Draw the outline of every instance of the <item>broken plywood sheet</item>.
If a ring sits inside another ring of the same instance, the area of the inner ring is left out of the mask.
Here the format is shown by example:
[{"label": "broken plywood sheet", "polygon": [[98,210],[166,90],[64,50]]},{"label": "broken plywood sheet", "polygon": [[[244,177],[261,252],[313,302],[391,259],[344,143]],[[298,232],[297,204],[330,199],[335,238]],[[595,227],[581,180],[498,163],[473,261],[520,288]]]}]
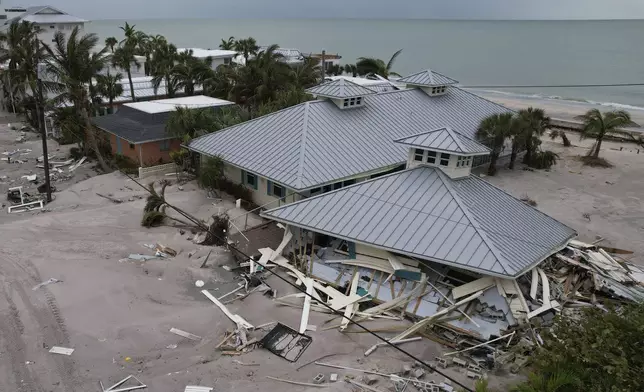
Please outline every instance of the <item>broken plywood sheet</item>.
[{"label": "broken plywood sheet", "polygon": [[452,296],[456,300],[469,295],[488,288],[496,284],[493,277],[486,276],[486,277],[481,278],[457,287],[452,289]]}]

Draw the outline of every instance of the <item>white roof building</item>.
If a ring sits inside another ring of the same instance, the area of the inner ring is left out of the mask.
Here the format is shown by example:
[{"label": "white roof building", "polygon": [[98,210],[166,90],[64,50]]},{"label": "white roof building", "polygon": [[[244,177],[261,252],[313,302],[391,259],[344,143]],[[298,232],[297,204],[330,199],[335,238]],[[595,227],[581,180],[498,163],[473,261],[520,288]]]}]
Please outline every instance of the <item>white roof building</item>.
[{"label": "white roof building", "polygon": [[[41,30],[39,37],[44,43],[48,43],[53,42],[56,32],[62,32],[67,38],[74,28],[83,29],[85,24],[88,20],[74,16],[54,7],[46,5],[25,7],[23,12],[15,17],[8,19],[4,22],[3,28],[6,29],[13,21],[25,21],[33,23],[39,26]],[[18,8],[8,9],[14,15],[24,9]]]}]

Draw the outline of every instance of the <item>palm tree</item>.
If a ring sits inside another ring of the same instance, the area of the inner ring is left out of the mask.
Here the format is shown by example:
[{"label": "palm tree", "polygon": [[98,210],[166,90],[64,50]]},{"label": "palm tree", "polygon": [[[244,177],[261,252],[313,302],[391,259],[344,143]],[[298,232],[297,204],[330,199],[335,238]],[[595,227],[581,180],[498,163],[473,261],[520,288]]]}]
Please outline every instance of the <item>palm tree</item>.
[{"label": "palm tree", "polygon": [[370,58],[362,57],[358,58],[356,65],[357,69],[357,73],[362,76],[369,74],[376,74],[381,76],[387,79],[390,75],[397,76],[401,76],[397,73],[392,71],[392,68],[398,56],[399,56],[403,49],[400,49],[393,54],[390,59],[386,64],[383,60],[374,58]]},{"label": "palm tree", "polygon": [[215,116],[213,110],[210,108],[205,108],[193,109],[182,107],[177,107],[176,110],[171,113],[166,124],[166,129],[169,134],[181,139],[186,140],[186,135],[190,140],[202,134],[208,133],[210,128],[215,122]]},{"label": "palm tree", "polygon": [[127,22],[126,21],[124,26],[119,27],[124,33],[125,38],[120,42],[120,45],[129,45],[135,47],[137,43],[138,42],[134,42],[140,37],[137,34],[137,30],[135,29],[135,25],[131,25]]},{"label": "palm tree", "polygon": [[123,94],[123,85],[119,82],[122,78],[122,74],[118,73],[112,76],[108,71],[107,75],[96,75],[97,83],[97,89],[100,95],[108,99],[110,109],[113,113],[113,100],[119,97]]},{"label": "palm tree", "polygon": [[505,140],[511,133],[513,122],[513,113],[504,113],[502,114],[496,114],[483,119],[476,133],[476,137],[480,140],[492,150],[490,154],[490,164],[488,170],[488,175],[495,175],[497,170],[496,165],[498,158],[504,147]]},{"label": "palm tree", "polygon": [[183,88],[186,95],[194,95],[195,89],[195,85],[203,85],[207,79],[208,81],[214,72],[210,65],[212,61],[207,58],[202,60],[191,56],[173,66],[172,73],[176,83],[176,88],[179,89]]},{"label": "palm tree", "polygon": [[75,27],[67,40],[61,30],[55,33],[53,48],[44,43],[44,47],[49,56],[46,62],[47,71],[53,78],[53,82],[48,82],[49,89],[59,94],[53,99],[54,104],[59,104],[65,102],[71,102],[80,113],[84,123],[87,140],[94,151],[101,167],[105,171],[109,170],[100,150],[96,136],[89,117],[90,96],[87,86],[96,74],[96,69],[107,64],[107,48],[102,49],[93,56],[92,53],[98,42],[98,37],[94,34],[79,35],[79,28]]},{"label": "palm tree", "polygon": [[569,147],[572,145],[566,134],[563,130],[552,130],[550,133],[550,137],[553,141],[554,140],[559,137],[561,138],[563,143],[564,147]]},{"label": "palm tree", "polygon": [[248,38],[235,41],[235,42],[233,47],[235,51],[241,53],[245,60],[245,64],[246,66],[251,55],[256,55],[259,49],[255,39],[251,37]]},{"label": "palm tree", "polygon": [[354,64],[346,64],[344,67],[344,72],[352,75],[352,77],[356,77],[358,74],[358,69],[356,65]]},{"label": "palm tree", "polygon": [[219,47],[220,49],[225,50],[234,50],[235,44],[235,40],[233,36],[231,36],[226,40],[222,39],[220,44]]},{"label": "palm tree", "polygon": [[[38,35],[40,28],[36,25],[32,23],[24,21],[21,22],[13,21],[5,32],[0,33],[0,42],[4,46],[0,52],[0,62],[8,62],[8,67],[4,78],[8,83],[8,92],[15,106],[15,94],[20,95],[22,101],[24,106],[29,107],[34,115],[36,108],[34,99],[29,99],[27,95],[27,88],[31,89],[31,97],[35,97],[37,76],[36,70],[38,62],[46,57],[44,49],[39,43]],[[30,117],[31,121],[35,119],[35,115]]]},{"label": "palm tree", "polygon": [[321,68],[319,64],[319,60],[311,58],[305,58],[303,63],[292,68],[291,74],[294,87],[298,89],[305,89],[316,85],[320,80],[320,76]]},{"label": "palm tree", "polygon": [[605,136],[610,135],[615,135],[628,136],[630,133],[619,129],[619,128],[631,126],[638,126],[631,119],[630,114],[624,110],[613,111],[603,114],[597,109],[591,109],[586,114],[575,117],[583,122],[583,128],[579,136],[583,139],[589,137],[595,138],[595,142],[588,153],[588,156],[598,158],[602,142]]},{"label": "palm tree", "polygon": [[173,71],[178,55],[176,46],[169,43],[164,39],[157,42],[152,54],[151,65],[150,70],[153,77],[152,81],[154,89],[158,89],[162,81],[165,81],[165,84],[167,96],[171,98],[175,96],[177,89],[177,80],[174,76]]},{"label": "palm tree", "polygon": [[292,84],[293,76],[291,67],[286,64],[283,60],[283,55],[277,52],[278,45],[273,45],[257,53],[256,57],[250,61],[246,67],[241,67],[237,73],[235,83],[231,93],[236,98],[235,101],[249,107],[256,108],[263,103],[274,98],[278,92],[288,88]]},{"label": "palm tree", "polygon": [[511,138],[511,152],[510,161],[508,167],[510,169],[514,169],[517,157],[519,152],[524,148],[525,144],[526,132],[526,128],[522,124],[518,117],[513,116],[512,124],[509,136],[507,136]]},{"label": "palm tree", "polygon": [[550,126],[552,120],[544,113],[546,112],[542,109],[530,107],[529,108],[518,111],[517,125],[523,129],[523,141],[524,139],[526,153],[525,153],[523,162],[529,165],[541,142],[540,138]]},{"label": "palm tree", "polygon": [[119,47],[115,50],[111,57],[111,61],[114,66],[123,70],[126,71],[129,83],[130,88],[131,100],[135,103],[136,98],[132,80],[131,69],[132,65],[140,69],[140,64],[135,57],[133,48],[127,45]]},{"label": "palm tree", "polygon": [[115,48],[117,44],[118,46],[118,40],[114,37],[109,37],[105,39],[105,43],[106,47],[110,48],[110,49],[113,54]]}]

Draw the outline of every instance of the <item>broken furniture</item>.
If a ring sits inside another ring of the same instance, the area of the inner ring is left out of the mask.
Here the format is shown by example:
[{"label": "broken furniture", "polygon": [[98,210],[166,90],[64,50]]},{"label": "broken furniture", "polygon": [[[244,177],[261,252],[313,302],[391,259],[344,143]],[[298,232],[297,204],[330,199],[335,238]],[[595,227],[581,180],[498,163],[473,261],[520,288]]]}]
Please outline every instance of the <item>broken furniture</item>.
[{"label": "broken furniture", "polygon": [[[146,388],[148,387],[139,380],[139,379],[132,375],[130,375],[110,387],[106,389],[103,386],[102,382],[100,380],[99,382],[102,392],[127,392]],[[117,388],[127,383],[130,384],[136,384],[134,385]]]},{"label": "broken furniture", "polygon": [[25,202],[25,197],[31,199],[30,195],[22,192],[22,186],[15,187],[9,188],[7,196],[8,200],[14,202],[18,202],[21,204],[10,206],[8,208],[8,213],[23,212],[32,210],[37,209],[44,209],[44,203],[42,199],[34,201],[29,201]]},{"label": "broken furniture", "polygon": [[261,340],[261,345],[273,353],[291,362],[296,362],[299,358],[312,342],[312,337],[300,333],[292,329],[285,325],[278,322],[276,326]]}]

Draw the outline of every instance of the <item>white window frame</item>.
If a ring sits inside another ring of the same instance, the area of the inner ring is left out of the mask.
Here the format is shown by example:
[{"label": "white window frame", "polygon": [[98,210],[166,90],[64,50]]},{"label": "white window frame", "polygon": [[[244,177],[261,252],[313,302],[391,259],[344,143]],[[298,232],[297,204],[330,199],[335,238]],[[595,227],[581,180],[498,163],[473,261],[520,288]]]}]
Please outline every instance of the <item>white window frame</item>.
[{"label": "white window frame", "polygon": [[424,156],[425,156],[426,152],[425,150],[419,149],[418,148],[414,150],[414,161],[421,162],[425,161],[424,160]]},{"label": "white window frame", "polygon": [[[440,154],[439,154],[435,151],[429,151],[428,149],[426,156],[426,162],[429,164],[435,164],[437,159]],[[430,153],[432,154],[434,155],[430,155]]]},{"label": "white window frame", "polygon": [[[451,154],[445,153],[441,153],[439,159],[439,165],[441,166],[445,166],[445,167],[449,166],[449,162],[451,158]],[[444,158],[445,155],[448,158]],[[442,162],[446,162],[445,164]]]}]

